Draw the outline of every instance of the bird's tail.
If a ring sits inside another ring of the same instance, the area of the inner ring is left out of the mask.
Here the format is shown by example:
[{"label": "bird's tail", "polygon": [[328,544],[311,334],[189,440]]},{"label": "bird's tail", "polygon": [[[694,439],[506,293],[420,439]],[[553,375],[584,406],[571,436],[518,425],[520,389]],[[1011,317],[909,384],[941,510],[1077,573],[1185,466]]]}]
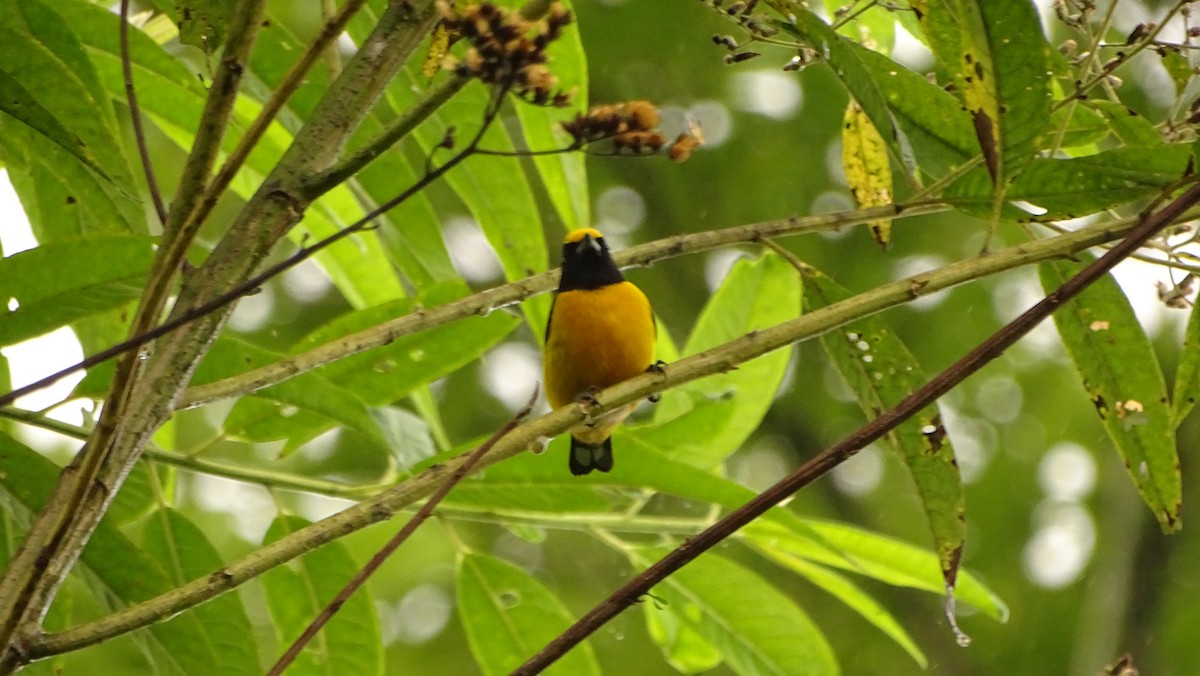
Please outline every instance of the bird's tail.
[{"label": "bird's tail", "polygon": [[572,474],[576,476],[586,475],[595,470],[608,473],[613,467],[613,459],[611,437],[598,444],[586,444],[572,436],[571,441],[569,460],[569,467]]}]

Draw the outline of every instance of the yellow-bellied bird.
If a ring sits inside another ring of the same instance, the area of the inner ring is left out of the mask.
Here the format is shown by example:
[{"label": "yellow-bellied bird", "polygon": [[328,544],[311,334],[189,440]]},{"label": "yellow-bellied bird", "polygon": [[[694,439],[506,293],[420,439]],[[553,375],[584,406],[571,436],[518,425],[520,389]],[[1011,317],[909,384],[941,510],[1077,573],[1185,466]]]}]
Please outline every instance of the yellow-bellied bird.
[{"label": "yellow-bellied bird", "polygon": [[[544,353],[544,378],[548,402],[555,409],[578,401],[597,391],[647,371],[654,364],[656,326],[649,302],[641,290],[625,279],[612,259],[603,236],[596,229],[582,228],[567,234],[563,247],[562,277],[552,307],[546,333]],[[571,429],[570,470],[575,475],[583,475],[595,470],[607,472],[614,466],[610,434],[636,407],[635,401]]]}]

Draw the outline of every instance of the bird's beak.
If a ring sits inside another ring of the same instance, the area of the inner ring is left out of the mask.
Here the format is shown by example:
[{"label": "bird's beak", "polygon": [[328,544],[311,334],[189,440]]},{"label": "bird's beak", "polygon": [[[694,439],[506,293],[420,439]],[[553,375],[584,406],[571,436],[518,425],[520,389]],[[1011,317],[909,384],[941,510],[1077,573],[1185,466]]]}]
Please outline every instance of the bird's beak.
[{"label": "bird's beak", "polygon": [[585,245],[591,248],[594,253],[601,254],[602,248],[598,240],[590,235],[585,235],[580,246]]}]

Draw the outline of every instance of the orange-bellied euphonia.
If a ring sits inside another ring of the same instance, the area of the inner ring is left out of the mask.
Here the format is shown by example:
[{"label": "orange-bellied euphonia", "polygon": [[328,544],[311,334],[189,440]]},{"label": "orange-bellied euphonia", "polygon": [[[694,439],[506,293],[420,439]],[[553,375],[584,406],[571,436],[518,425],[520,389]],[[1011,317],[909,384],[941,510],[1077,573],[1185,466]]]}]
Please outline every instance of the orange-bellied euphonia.
[{"label": "orange-bellied euphonia", "polygon": [[[546,332],[543,367],[547,399],[555,409],[577,401],[594,391],[608,387],[644,372],[654,363],[656,327],[649,301],[639,289],[625,279],[612,259],[603,236],[596,229],[584,228],[573,231],[566,236],[563,248],[562,276],[551,310]],[[610,434],[636,408],[636,401],[572,428],[569,466],[573,475],[583,475],[595,470],[607,472],[614,466]]]}]

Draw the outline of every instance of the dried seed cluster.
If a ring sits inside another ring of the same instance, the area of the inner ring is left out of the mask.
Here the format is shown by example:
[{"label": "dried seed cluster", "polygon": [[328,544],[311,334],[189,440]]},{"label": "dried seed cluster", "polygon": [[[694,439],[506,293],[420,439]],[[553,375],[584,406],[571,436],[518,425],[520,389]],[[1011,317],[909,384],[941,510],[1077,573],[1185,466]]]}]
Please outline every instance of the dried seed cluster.
[{"label": "dried seed cluster", "polygon": [[656,152],[666,144],[666,138],[656,129],[661,118],[656,107],[647,101],[638,100],[624,103],[595,106],[585,114],[578,114],[573,120],[562,123],[563,128],[573,137],[577,145],[611,138],[617,151],[628,149],[638,153],[645,148]]},{"label": "dried seed cluster", "polygon": [[702,141],[694,124],[682,133],[669,145],[666,137],[657,128],[660,122],[659,110],[651,103],[642,99],[629,102],[595,106],[585,114],[579,114],[571,121],[562,123],[563,128],[573,137],[575,146],[581,146],[592,142],[611,139],[615,151],[619,154],[625,152],[635,154],[645,152],[655,153],[668,146],[668,154],[674,161],[683,161]]},{"label": "dried seed cluster", "polygon": [[462,62],[453,61],[449,64],[460,76],[477,78],[486,83],[511,86],[514,92],[535,104],[565,107],[570,103],[571,93],[557,88],[557,79],[547,66],[546,47],[561,35],[563,28],[572,21],[572,14],[560,2],[552,2],[542,20],[536,22],[525,19],[518,11],[499,7],[490,3],[471,4],[460,10],[449,0],[437,0],[436,7],[446,28],[471,44]]}]

